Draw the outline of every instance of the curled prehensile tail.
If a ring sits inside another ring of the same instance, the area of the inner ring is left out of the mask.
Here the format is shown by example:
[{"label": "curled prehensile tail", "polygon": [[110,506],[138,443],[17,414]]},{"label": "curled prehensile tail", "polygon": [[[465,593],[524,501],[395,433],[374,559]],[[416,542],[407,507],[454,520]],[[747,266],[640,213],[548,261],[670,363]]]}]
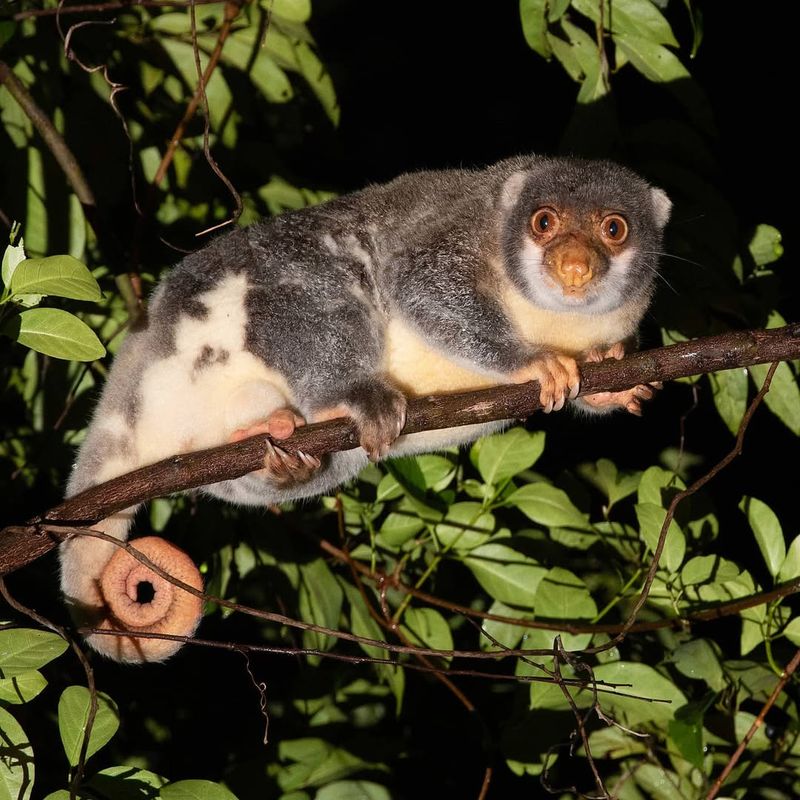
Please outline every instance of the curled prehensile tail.
[{"label": "curled prehensile tail", "polygon": [[[131,662],[161,661],[174,654],[181,646],[181,642],[167,639],[135,637],[136,632],[190,637],[198,626],[202,613],[202,600],[157,574],[113,542],[77,535],[61,546],[61,586],[75,623],[83,627],[131,633],[125,636],[94,633],[87,636],[87,642],[93,649],[118,661]],[[141,466],[130,419],[129,406],[135,396],[130,387],[140,373],[141,347],[137,352],[136,341],[125,344],[117,359],[120,365],[113,372],[81,450],[68,485],[69,496]],[[164,572],[199,591],[204,587],[199,572],[189,557],[174,545],[157,537],[146,537],[134,541],[133,546]],[[123,542],[127,539],[136,509],[132,507],[98,522],[93,528]],[[134,333],[128,339],[135,340],[143,335]]]}]

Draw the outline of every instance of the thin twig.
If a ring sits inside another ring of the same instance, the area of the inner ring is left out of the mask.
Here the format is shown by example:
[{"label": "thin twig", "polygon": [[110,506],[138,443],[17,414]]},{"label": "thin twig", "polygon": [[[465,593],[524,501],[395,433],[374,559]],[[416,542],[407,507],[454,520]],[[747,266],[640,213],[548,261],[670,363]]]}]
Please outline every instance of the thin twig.
[{"label": "thin twig", "polygon": [[694,494],[715,477],[736,458],[740,455],[743,449],[745,433],[755,412],[769,390],[772,378],[778,366],[778,362],[773,362],[760,390],[749,406],[740,424],[735,445],[731,451],[706,473],[688,487],[675,495],[669,505],[642,589],[625,623],[617,635],[604,644],[595,648],[588,649],[586,653],[598,653],[617,647],[624,639],[634,624],[639,613],[647,601],[651,587],[655,579],[671,523],[674,518],[678,505],[686,498]]},{"label": "thin twig", "polygon": [[16,21],[32,18],[52,16],[63,16],[69,14],[96,13],[112,12],[122,9],[139,7],[184,8],[191,4],[200,5],[215,4],[220,0],[109,0],[109,2],[93,3],[86,3],[71,5],[64,5],[59,8],[51,8],[33,9],[17,12],[10,18]]},{"label": "thin twig", "polygon": [[798,648],[791,660],[783,671],[770,696],[761,709],[758,715],[743,738],[706,796],[706,800],[713,800],[716,796],[745,751],[749,743],[763,724],[768,712],[772,708],[788,682],[800,665],[800,648]]},{"label": "thin twig", "polygon": [[185,134],[186,129],[194,116],[205,95],[205,89],[220,59],[223,47],[231,31],[232,24],[238,15],[241,7],[239,3],[232,0],[228,0],[225,5],[223,21],[220,27],[216,44],[208,59],[207,63],[193,95],[184,112],[183,116],[176,127],[154,176],[151,185],[156,188],[161,185],[172,162],[176,151]]},{"label": "thin twig", "polygon": [[59,165],[82,206],[91,209],[92,214],[96,208],[96,199],[74,155],[51,121],[38,105],[26,88],[4,61],[0,61],[0,84],[4,84],[42,138]]}]

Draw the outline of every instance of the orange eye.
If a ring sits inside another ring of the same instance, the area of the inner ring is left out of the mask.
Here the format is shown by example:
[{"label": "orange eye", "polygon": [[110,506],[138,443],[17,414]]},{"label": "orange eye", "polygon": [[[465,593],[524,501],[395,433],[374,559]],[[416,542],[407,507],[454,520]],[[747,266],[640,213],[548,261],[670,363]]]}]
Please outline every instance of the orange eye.
[{"label": "orange eye", "polygon": [[558,215],[554,209],[548,207],[544,207],[537,210],[533,215],[531,219],[531,227],[535,235],[539,237],[550,237],[558,230],[559,220]]},{"label": "orange eye", "polygon": [[601,225],[602,236],[614,244],[618,245],[623,243],[627,239],[628,233],[628,225],[625,219],[621,215],[615,214],[610,214],[603,219]]}]

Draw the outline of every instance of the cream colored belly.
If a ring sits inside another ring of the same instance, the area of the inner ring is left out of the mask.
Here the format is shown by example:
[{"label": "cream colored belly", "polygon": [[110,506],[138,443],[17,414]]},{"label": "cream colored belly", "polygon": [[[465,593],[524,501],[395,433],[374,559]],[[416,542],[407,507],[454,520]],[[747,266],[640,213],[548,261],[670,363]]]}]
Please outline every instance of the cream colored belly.
[{"label": "cream colored belly", "polygon": [[383,368],[395,384],[408,396],[421,396],[431,394],[464,391],[495,385],[501,382],[499,376],[474,371],[448,358],[428,345],[417,333],[399,319],[392,319],[387,327]]},{"label": "cream colored belly", "polygon": [[[521,339],[533,345],[545,346],[576,357],[595,347],[607,347],[630,336],[635,332],[639,319],[639,310],[625,306],[610,313],[601,315],[590,315],[573,312],[555,312],[535,307],[517,292],[509,289],[504,298],[504,307]],[[398,386],[409,396],[465,391],[496,385],[504,381],[501,374],[469,368],[434,349],[404,321],[394,317],[387,327],[384,361],[384,369]]]}]

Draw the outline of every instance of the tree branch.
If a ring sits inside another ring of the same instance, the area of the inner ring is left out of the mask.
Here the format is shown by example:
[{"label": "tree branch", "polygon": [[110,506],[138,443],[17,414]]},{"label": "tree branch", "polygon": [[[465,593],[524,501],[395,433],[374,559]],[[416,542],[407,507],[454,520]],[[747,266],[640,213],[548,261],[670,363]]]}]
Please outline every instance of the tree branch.
[{"label": "tree branch", "polygon": [[[0,576],[17,570],[54,548],[59,540],[41,527],[58,523],[73,526],[89,526],[120,510],[154,498],[217,482],[237,478],[262,467],[268,436],[260,435],[238,442],[188,454],[174,456],[86,490],[20,526],[10,526],[0,531]],[[639,384],[758,364],[800,358],[800,322],[777,329],[732,332],[632,354],[620,361],[610,360],[582,365],[581,395],[622,390]],[[418,398],[410,402],[404,434],[499,420],[525,418],[540,408],[536,384],[507,385],[465,393]],[[300,450],[315,456],[358,447],[357,428],[349,418],[313,424],[298,429],[293,436],[280,442],[280,447],[290,452]]]}]

